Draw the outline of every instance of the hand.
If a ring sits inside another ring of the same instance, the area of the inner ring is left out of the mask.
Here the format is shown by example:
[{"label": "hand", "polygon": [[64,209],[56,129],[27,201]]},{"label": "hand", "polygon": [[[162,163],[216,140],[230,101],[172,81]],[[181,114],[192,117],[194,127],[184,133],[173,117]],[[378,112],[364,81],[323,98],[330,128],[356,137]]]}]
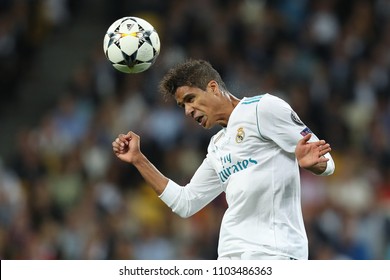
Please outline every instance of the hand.
[{"label": "hand", "polygon": [[119,134],[117,138],[112,143],[113,150],[116,156],[120,159],[126,162],[130,163],[139,171],[141,175],[145,180],[154,190],[158,195],[161,195],[165,189],[169,181],[169,179],[162,174],[142,153],[140,149],[140,137],[136,134],[131,131],[126,134]]},{"label": "hand", "polygon": [[326,163],[329,159],[323,156],[331,151],[330,145],[323,140],[321,140],[314,142],[308,142],[313,134],[308,134],[302,138],[298,143],[295,150],[295,154],[297,158],[300,167],[307,169],[311,171],[316,174],[321,174],[326,168]]},{"label": "hand", "polygon": [[140,137],[136,134],[131,131],[126,134],[119,134],[118,136],[112,144],[113,150],[116,156],[120,159],[126,162],[130,163],[134,163],[134,162],[140,154],[141,156],[140,145]]}]

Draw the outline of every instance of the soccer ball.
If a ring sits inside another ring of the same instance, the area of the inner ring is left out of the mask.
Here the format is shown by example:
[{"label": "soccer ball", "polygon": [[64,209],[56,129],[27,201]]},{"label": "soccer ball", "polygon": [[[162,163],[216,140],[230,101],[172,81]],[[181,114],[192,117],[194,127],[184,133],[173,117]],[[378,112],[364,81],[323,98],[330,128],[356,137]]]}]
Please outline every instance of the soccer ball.
[{"label": "soccer ball", "polygon": [[109,27],[104,37],[103,46],[104,52],[107,58],[115,69],[125,73],[139,73],[148,69],[152,66],[159,54],[160,50],[160,40],[157,32],[149,22],[143,19],[131,16],[118,19]]}]

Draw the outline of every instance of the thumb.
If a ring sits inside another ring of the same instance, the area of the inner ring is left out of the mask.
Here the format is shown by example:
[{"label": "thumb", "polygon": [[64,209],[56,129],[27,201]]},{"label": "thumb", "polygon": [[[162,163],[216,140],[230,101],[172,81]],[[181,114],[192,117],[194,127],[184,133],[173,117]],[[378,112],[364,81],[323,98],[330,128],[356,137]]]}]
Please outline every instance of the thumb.
[{"label": "thumb", "polygon": [[135,134],[133,131],[130,131],[124,136],[129,140],[133,139],[132,138]]}]

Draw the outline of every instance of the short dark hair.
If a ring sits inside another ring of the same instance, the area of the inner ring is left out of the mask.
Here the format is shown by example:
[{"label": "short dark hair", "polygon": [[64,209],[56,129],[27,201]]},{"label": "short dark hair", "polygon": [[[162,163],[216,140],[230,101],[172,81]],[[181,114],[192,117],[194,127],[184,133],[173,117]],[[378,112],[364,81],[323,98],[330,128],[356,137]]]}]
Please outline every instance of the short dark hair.
[{"label": "short dark hair", "polygon": [[216,71],[208,61],[202,60],[189,59],[182,63],[178,64],[169,70],[162,79],[159,85],[159,89],[162,94],[166,97],[174,95],[176,91],[179,87],[184,86],[196,87],[202,90],[206,90],[207,85],[211,80],[215,80],[221,88],[222,90],[226,90],[226,86],[217,70]]}]

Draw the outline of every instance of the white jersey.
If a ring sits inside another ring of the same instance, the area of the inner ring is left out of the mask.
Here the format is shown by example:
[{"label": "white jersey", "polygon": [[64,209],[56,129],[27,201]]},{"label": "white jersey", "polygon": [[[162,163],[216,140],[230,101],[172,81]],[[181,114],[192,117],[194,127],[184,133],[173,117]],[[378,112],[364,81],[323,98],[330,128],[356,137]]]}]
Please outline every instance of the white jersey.
[{"label": "white jersey", "polygon": [[[312,132],[301,121],[289,105],[281,99],[269,94],[259,96],[243,98],[233,111],[226,127],[213,136],[209,144],[207,156],[187,186],[182,187],[170,180],[160,198],[178,214],[183,217],[188,217],[198,211],[218,196],[221,192],[225,192],[228,205],[221,224],[218,252],[219,258],[250,252],[261,252],[265,254],[297,259],[308,259],[308,242],[305,230],[301,208],[301,196],[299,168],[294,152],[298,141],[306,134]],[[309,141],[317,141],[317,137],[313,135]]]}]

